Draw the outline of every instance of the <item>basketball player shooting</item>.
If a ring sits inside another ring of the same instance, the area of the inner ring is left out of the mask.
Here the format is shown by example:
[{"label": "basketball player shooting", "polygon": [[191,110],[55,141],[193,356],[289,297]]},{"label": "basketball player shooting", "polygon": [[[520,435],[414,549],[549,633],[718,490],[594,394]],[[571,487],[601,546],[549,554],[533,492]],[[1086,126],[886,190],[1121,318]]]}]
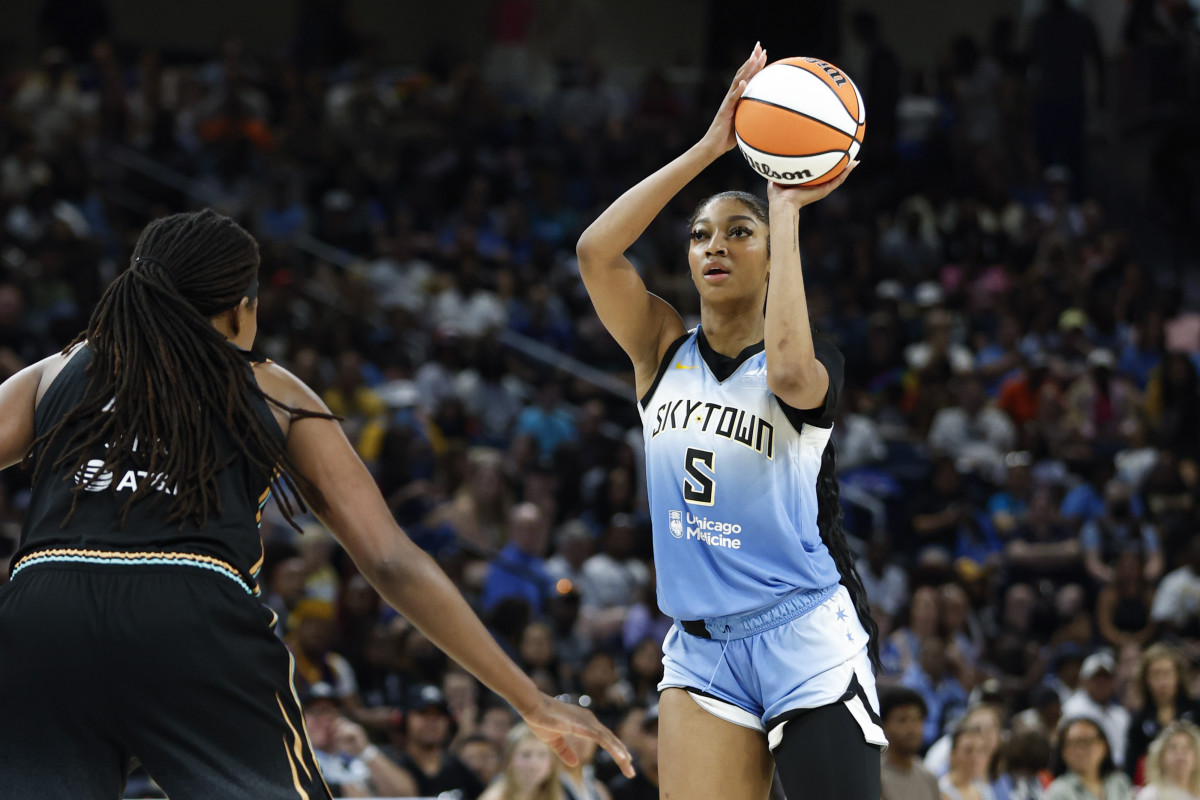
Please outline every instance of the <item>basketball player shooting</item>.
[{"label": "basketball player shooting", "polygon": [[644,432],[660,608],[676,621],[663,645],[665,670],[660,705],[660,788],[664,797],[762,800],[767,797],[776,764],[788,797],[830,800],[877,800],[880,794],[880,748],[887,744],[878,720],[873,664],[878,664],[876,629],[842,529],[831,430],[843,379],[843,355],[810,328],[798,242],[799,212],[839,188],[854,167],[818,186],[788,187],[767,183],[768,204],[748,193],[726,192],[703,200],[691,219],[688,265],[700,298],[702,324],[689,332],[672,306],[650,292],[624,254],[672,198],[713,161],[734,147],[733,113],[747,82],[766,65],[766,54],[758,45],[736,75],[706,135],[689,150],[620,196],[583,234],[577,247],[582,278],[603,323],[632,360]]}]

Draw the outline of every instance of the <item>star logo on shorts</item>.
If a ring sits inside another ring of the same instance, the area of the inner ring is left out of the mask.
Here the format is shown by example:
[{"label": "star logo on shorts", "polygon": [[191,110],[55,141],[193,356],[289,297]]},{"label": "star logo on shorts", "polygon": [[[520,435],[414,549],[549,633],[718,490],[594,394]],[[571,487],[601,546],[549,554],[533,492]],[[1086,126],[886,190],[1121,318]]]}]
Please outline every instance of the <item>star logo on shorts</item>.
[{"label": "star logo on shorts", "polygon": [[839,607],[837,611],[837,619],[840,621],[844,621],[846,618],[846,614],[845,610]]}]

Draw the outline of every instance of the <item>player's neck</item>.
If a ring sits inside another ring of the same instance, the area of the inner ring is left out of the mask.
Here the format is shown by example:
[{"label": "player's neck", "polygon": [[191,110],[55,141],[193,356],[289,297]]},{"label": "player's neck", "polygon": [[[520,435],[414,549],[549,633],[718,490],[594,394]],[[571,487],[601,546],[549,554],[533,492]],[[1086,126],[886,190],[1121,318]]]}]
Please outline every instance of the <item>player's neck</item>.
[{"label": "player's neck", "polygon": [[732,313],[712,308],[709,304],[701,309],[701,324],[706,338],[713,350],[722,355],[736,357],[747,347],[756,344],[764,339],[765,320],[761,313],[748,313],[744,310]]}]

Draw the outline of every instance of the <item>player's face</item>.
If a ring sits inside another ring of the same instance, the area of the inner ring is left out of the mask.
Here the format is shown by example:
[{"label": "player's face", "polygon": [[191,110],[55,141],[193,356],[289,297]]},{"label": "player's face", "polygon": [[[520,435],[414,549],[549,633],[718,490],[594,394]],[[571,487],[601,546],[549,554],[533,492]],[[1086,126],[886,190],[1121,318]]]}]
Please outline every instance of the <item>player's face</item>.
[{"label": "player's face", "polygon": [[719,198],[708,203],[701,211],[690,232],[689,263],[692,278],[703,298],[713,299],[758,293],[764,290],[768,269],[767,245],[768,239],[768,226],[758,220],[744,203],[735,198]]}]

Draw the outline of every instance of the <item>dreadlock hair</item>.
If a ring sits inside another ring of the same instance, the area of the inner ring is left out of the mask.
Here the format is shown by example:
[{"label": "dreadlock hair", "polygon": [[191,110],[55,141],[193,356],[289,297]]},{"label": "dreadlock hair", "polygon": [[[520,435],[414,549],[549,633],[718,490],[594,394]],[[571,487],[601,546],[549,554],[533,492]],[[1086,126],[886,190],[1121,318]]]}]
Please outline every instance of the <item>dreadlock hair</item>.
[{"label": "dreadlock hair", "polygon": [[[872,665],[877,672],[883,668],[879,653],[878,626],[871,615],[865,587],[858,572],[846,538],[843,522],[844,513],[839,500],[839,488],[836,479],[836,450],[831,440],[824,451],[817,485],[818,501],[818,525],[823,541],[834,560],[841,577],[840,583],[848,590],[861,624],[869,636],[868,651]],[[769,226],[769,206],[761,197],[744,191],[727,191],[710,196],[699,203],[689,219],[689,227],[693,226],[704,208],[712,202],[724,199],[737,199],[762,223]],[[770,253],[768,236],[768,258]]]},{"label": "dreadlock hair", "polygon": [[[235,461],[237,455],[221,456],[221,440],[237,442],[251,466],[270,480],[285,518],[295,527],[294,514],[305,510],[305,496],[318,512],[326,507],[318,488],[302,475],[250,402],[255,395],[298,418],[334,416],[286,406],[263,393],[252,379],[252,370],[244,357],[213,325],[209,318],[236,308],[242,299],[253,294],[260,262],[257,241],[231,219],[209,209],[157,218],[144,229],[134,249],[132,264],[109,285],[95,308],[86,329],[61,352],[65,355],[85,339],[93,352],[83,399],[34,442],[23,460],[27,467],[36,460],[35,482],[46,467],[46,460],[35,456],[61,436],[66,440],[51,469],[65,468],[63,480],[81,475],[64,526],[74,514],[79,494],[98,476],[132,460],[158,480],[143,480],[121,508],[122,526],[134,504],[150,496],[171,496],[167,523],[205,525],[210,514],[220,513],[217,474]],[[156,490],[167,479],[176,485],[170,495]],[[104,446],[103,467],[90,462]]]}]

